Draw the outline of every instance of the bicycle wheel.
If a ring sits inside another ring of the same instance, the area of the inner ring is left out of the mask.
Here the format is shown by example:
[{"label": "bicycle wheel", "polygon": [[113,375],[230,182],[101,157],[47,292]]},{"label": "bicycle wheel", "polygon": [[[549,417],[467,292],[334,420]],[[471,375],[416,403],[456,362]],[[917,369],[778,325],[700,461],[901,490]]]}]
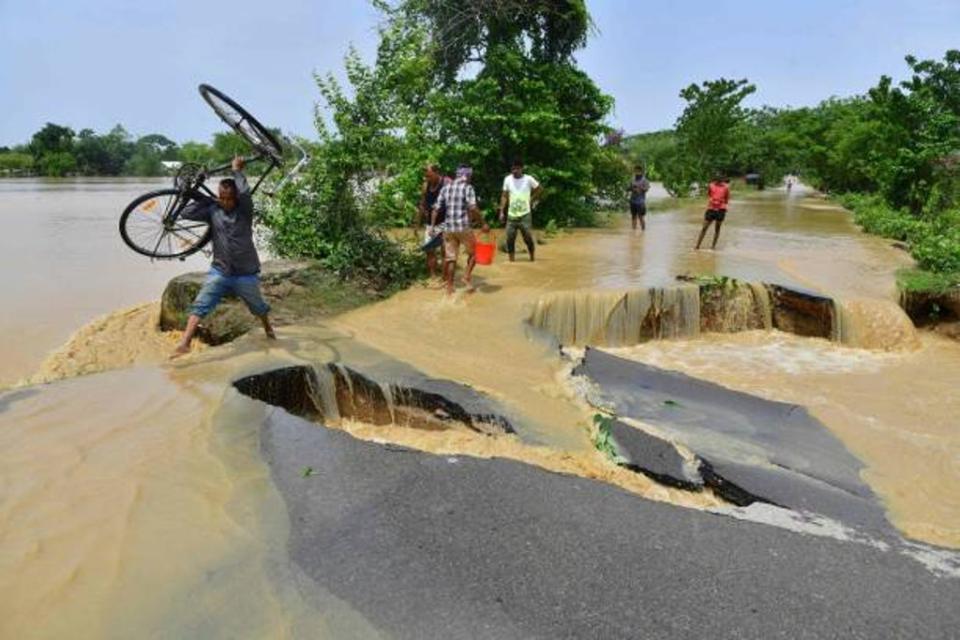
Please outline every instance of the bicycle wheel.
[{"label": "bicycle wheel", "polygon": [[[167,217],[172,211],[181,209],[187,204],[181,191],[177,189],[169,188],[143,194],[129,204],[120,217],[119,228],[122,239],[132,249],[140,254],[160,259],[184,258],[200,250],[210,241],[211,229],[208,222],[180,219],[169,222]],[[187,200],[193,199],[188,195]]]},{"label": "bicycle wheel", "polygon": [[230,126],[257,150],[268,155],[278,163],[283,163],[283,149],[274,134],[265,127],[236,102],[212,86],[205,84],[201,84],[198,89],[203,98],[224,122]]}]

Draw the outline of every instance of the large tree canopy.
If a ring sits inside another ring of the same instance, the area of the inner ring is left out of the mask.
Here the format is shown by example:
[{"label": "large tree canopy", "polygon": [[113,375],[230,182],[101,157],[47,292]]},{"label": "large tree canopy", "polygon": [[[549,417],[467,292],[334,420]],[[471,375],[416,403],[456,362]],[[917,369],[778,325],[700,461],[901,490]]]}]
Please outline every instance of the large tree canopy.
[{"label": "large tree canopy", "polygon": [[[583,0],[467,0],[407,0],[393,3],[374,1],[383,14],[376,60],[369,66],[352,50],[346,55],[346,88],[330,74],[316,78],[322,99],[317,119],[321,143],[315,154],[312,189],[313,229],[341,230],[359,220],[405,225],[413,218],[424,164],[433,161],[449,172],[459,163],[471,164],[482,206],[489,214],[499,198],[500,185],[514,158],[521,158],[545,185],[546,195],[536,217],[538,225],[552,220],[570,224],[590,223],[595,198],[622,186],[624,168],[615,150],[600,145],[609,129],[604,121],[614,104],[573,61],[572,53],[586,42],[590,23]],[[292,254],[305,250],[294,229],[277,218],[273,222],[289,240]],[[307,204],[301,200],[289,209],[302,218]]]},{"label": "large tree canopy", "polygon": [[[590,19],[584,0],[410,0],[399,4],[395,12],[426,24],[441,77],[448,84],[452,83],[464,66],[470,63],[477,63],[484,67],[504,47],[521,52],[531,61],[543,63],[559,63],[568,61],[574,52],[585,45],[590,27]],[[389,4],[380,1],[379,7],[391,12]]]}]

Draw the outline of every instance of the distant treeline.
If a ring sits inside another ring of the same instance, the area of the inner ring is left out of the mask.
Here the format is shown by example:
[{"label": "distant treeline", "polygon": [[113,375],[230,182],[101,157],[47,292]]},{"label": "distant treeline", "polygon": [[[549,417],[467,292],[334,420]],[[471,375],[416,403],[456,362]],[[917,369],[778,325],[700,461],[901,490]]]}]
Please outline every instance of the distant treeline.
[{"label": "distant treeline", "polygon": [[88,127],[77,133],[69,127],[48,122],[43,128],[33,134],[29,143],[8,148],[0,146],[0,176],[46,176],[59,177],[71,175],[84,176],[158,176],[167,174],[163,161],[195,162],[208,165],[228,162],[233,155],[246,153],[249,147],[238,135],[231,132],[215,133],[210,144],[191,141],[179,144],[160,134],[151,134],[135,138],[119,124],[106,133],[100,135]]},{"label": "distant treeline", "polygon": [[786,173],[800,174],[806,183],[839,196],[854,209],[858,221],[866,230],[906,241],[922,268],[949,275],[960,282],[960,50],[949,50],[941,61],[905,57],[911,76],[898,84],[885,76],[863,95],[828,99],[813,107],[749,109],[741,104],[756,88],[746,80],[721,79],[688,86],[679,94],[688,102],[674,129],[624,138],[623,147],[629,161],[645,163],[652,178],[662,180],[669,191],[682,196],[717,173],[729,176],[759,173],[769,185],[778,184]]},{"label": "distant treeline", "polygon": [[721,79],[688,86],[679,94],[688,102],[674,129],[628,137],[623,142],[631,159],[647,163],[650,173],[678,194],[718,172],[733,176],[754,172],[764,175],[768,184],[777,184],[786,173],[802,173],[806,181],[826,191],[879,194],[893,207],[907,207],[913,214],[955,205],[956,170],[960,152],[960,51],[947,51],[943,61],[906,59],[912,77],[898,84],[885,76],[865,94],[846,98],[830,98],[813,107],[752,109],[742,106],[742,101],[757,90],[749,81]]}]

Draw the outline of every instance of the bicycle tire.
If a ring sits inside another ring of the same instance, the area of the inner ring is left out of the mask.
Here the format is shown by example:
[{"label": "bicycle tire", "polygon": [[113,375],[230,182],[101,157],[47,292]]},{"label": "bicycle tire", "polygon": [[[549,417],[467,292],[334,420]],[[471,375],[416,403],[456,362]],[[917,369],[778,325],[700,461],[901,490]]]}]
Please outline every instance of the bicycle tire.
[{"label": "bicycle tire", "polygon": [[200,84],[198,89],[202,97],[220,118],[257,150],[268,155],[275,161],[279,163],[283,163],[283,148],[275,136],[253,116],[236,102],[212,86],[205,84]]},{"label": "bicycle tire", "polygon": [[119,229],[122,239],[131,249],[140,254],[159,259],[177,259],[184,258],[201,250],[209,243],[212,233],[211,226],[205,222],[191,220],[177,221],[175,227],[169,228],[164,222],[168,209],[176,205],[183,194],[179,189],[167,188],[142,194],[129,203],[121,215],[119,222]]}]

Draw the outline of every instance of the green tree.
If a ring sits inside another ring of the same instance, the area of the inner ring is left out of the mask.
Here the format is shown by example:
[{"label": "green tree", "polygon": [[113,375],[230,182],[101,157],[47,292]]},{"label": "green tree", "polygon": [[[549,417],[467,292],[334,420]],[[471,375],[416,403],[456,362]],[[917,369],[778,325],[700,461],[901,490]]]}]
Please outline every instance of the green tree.
[{"label": "green tree", "polygon": [[29,151],[34,158],[39,158],[47,154],[62,152],[68,153],[72,151],[75,133],[71,128],[48,122],[42,129],[34,133],[29,144]]},{"label": "green tree", "polygon": [[48,122],[42,129],[34,133],[28,146],[30,153],[34,160],[34,165],[40,174],[55,177],[61,177],[76,170],[77,166],[73,151],[75,133],[71,128]]},{"label": "green tree", "polygon": [[240,136],[232,131],[227,132],[216,132],[213,137],[212,147],[213,162],[217,164],[224,164],[230,162],[233,157],[239,155],[250,154],[250,145]]},{"label": "green tree", "polygon": [[154,133],[143,136],[136,141],[136,146],[138,150],[143,149],[148,149],[154,153],[162,160],[166,160],[170,161],[178,159],[179,148],[177,143],[163,135]]},{"label": "green tree", "polygon": [[76,158],[70,152],[64,151],[58,152],[49,152],[44,154],[40,159],[38,167],[42,175],[53,177],[62,177],[75,172],[77,168]]},{"label": "green tree", "polygon": [[[357,186],[379,182],[377,189],[354,189],[356,205],[387,223],[403,223],[411,218],[424,162],[434,160],[449,170],[461,162],[474,166],[474,181],[482,202],[491,209],[498,200],[502,180],[514,158],[522,157],[530,170],[542,180],[547,194],[536,216],[537,222],[590,223],[593,198],[621,187],[626,174],[615,150],[600,144],[610,129],[603,123],[613,104],[572,61],[572,53],[585,42],[590,22],[582,2],[481,2],[465,4],[442,0],[400,2],[396,7],[376,3],[386,14],[376,64],[368,68],[352,50],[346,58],[349,93],[330,76],[317,79],[321,93],[331,113],[335,131],[321,130],[321,140],[337,141]],[[469,66],[479,67],[473,77],[463,77]]]},{"label": "green tree", "polygon": [[0,153],[0,175],[27,175],[32,172],[34,165],[33,157],[29,154],[20,152],[7,150],[8,151]]},{"label": "green tree", "polygon": [[77,138],[74,150],[80,172],[86,175],[121,175],[124,171],[126,164],[135,151],[135,146],[130,135],[123,126],[118,124],[113,127],[109,132],[103,135],[97,135],[92,129],[83,129]]},{"label": "green tree", "polygon": [[744,99],[757,89],[745,79],[735,80],[721,79],[690,85],[680,92],[680,96],[688,103],[676,124],[677,154],[663,169],[665,186],[675,193],[687,193],[694,182],[702,184],[708,180],[716,173],[731,173],[740,168],[744,150],[743,143],[747,137],[749,112],[741,105]]},{"label": "green tree", "polygon": [[214,164],[214,152],[210,146],[204,143],[193,141],[184,142],[180,147],[177,159],[183,162],[194,163],[204,165],[210,165]]},{"label": "green tree", "polygon": [[662,169],[677,153],[677,145],[676,136],[673,130],[659,131],[629,136],[624,139],[623,148],[627,162],[631,165],[642,164],[646,171],[647,176],[652,180],[664,180]]}]

